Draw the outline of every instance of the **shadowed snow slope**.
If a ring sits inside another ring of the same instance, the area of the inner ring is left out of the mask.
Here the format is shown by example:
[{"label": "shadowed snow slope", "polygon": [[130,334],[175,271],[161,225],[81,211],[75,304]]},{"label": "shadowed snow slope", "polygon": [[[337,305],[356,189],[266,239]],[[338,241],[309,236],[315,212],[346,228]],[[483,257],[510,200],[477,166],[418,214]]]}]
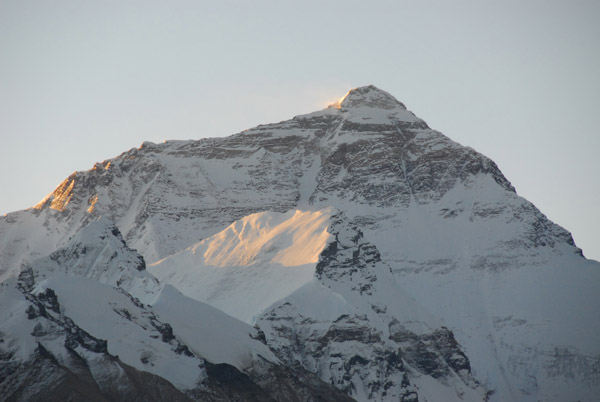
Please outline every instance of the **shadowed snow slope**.
[{"label": "shadowed snow slope", "polygon": [[262,212],[250,215],[233,223],[224,230],[179,253],[153,264],[148,268],[161,282],[171,284],[189,297],[206,302],[245,322],[252,324],[256,315],[276,301],[288,295],[312,279],[319,256],[330,238],[327,228],[332,209],[315,211],[291,211],[287,213]]}]

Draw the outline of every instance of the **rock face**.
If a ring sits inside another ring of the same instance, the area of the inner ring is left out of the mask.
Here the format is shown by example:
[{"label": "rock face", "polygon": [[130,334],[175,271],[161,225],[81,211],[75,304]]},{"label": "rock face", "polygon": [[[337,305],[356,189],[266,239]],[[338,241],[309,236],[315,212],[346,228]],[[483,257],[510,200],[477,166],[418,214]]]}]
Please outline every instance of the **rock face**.
[{"label": "rock face", "polygon": [[[600,264],[585,259],[567,231],[547,219],[535,206],[519,196],[492,160],[435,132],[386,91],[369,86],[355,89],[327,109],[274,124],[262,125],[229,137],[142,145],[85,172],[75,172],[35,207],[0,217],[0,332],[0,393],[7,400],[83,399],[88,400],[242,400],[505,401],[593,401],[600,392],[599,296]],[[140,389],[141,379],[154,387]]]}]

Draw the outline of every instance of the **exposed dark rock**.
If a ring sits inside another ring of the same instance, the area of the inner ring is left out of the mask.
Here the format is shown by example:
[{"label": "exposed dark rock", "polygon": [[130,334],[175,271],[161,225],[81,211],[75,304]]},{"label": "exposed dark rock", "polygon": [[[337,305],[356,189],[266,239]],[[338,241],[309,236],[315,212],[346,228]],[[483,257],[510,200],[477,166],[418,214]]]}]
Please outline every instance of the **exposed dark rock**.
[{"label": "exposed dark rock", "polygon": [[60,308],[57,297],[55,293],[52,289],[48,288],[42,292],[37,295],[37,299],[42,303],[45,308],[50,310],[56,313],[60,313]]},{"label": "exposed dark rock", "polygon": [[109,356],[104,357],[107,371],[103,378],[95,378],[82,358],[74,352],[73,359],[78,360],[80,364],[70,364],[71,368],[62,364],[40,343],[32,359],[24,364],[16,364],[0,358],[0,394],[5,402],[60,402],[67,401],[80,402],[147,401],[151,402],[166,401],[188,402],[192,400],[168,382],[160,377],[144,372],[139,371]]},{"label": "exposed dark rock", "polygon": [[253,382],[248,375],[242,373],[234,367],[226,364],[213,364],[206,361],[205,365],[208,377],[206,384],[211,390],[213,396],[208,400],[219,400],[223,399],[228,400],[253,401],[260,401],[271,402],[276,401],[267,392]]}]

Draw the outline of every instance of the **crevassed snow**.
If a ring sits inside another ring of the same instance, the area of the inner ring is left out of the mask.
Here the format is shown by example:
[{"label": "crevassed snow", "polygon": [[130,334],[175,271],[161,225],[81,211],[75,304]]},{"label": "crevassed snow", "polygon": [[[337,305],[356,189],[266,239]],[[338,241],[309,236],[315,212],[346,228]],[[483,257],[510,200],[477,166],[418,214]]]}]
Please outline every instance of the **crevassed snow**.
[{"label": "crevassed snow", "polygon": [[185,250],[151,265],[148,270],[163,283],[171,284],[187,296],[210,304],[243,321],[251,324],[257,314],[278,300],[288,295],[312,279],[320,252],[324,249],[330,236],[326,229],[333,209],[313,211],[290,211],[286,213],[263,212],[247,216],[235,222],[221,232]]}]

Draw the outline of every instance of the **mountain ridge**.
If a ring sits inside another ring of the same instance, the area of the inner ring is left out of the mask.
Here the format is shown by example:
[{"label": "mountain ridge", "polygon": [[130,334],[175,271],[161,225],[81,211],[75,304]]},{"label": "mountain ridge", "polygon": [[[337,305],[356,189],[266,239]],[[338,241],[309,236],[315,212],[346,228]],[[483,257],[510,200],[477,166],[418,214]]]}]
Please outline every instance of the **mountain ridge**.
[{"label": "mountain ridge", "polygon": [[[266,346],[274,358],[264,360],[252,354],[248,366],[237,366],[249,379],[273,397],[275,377],[304,385],[291,387],[288,395],[303,393],[310,400],[330,384],[356,400],[470,400],[475,401],[592,399],[599,389],[600,346],[593,340],[598,328],[597,316],[600,264],[584,259],[568,231],[548,220],[535,206],[521,197],[492,160],[434,130],[384,90],[369,86],[351,90],[337,105],[277,123],[260,125],[229,137],[145,144],[69,177],[34,208],[0,217],[0,279],[7,290],[16,279],[51,277],[66,268],[70,276],[105,268],[115,279],[120,271],[157,278],[132,287],[112,279],[94,291],[104,295],[112,285],[152,306],[162,295],[186,293],[171,300],[187,300],[203,312],[207,303],[235,315],[261,345],[246,346],[252,350]],[[194,350],[182,319],[172,310],[163,318],[180,344]],[[75,253],[87,233],[107,234],[85,256]],[[302,279],[294,282],[286,272],[289,262],[302,260]],[[124,362],[144,370],[143,348],[135,346],[141,355]],[[217,362],[198,341],[205,368]],[[311,258],[298,259],[300,244],[311,245]],[[267,297],[259,303],[247,295],[261,295],[248,286],[253,283]],[[191,383],[177,388],[193,399],[197,397]],[[235,259],[212,258],[228,250],[238,250]],[[277,229],[284,218],[298,215],[299,220]],[[69,299],[74,298],[68,287],[56,287]],[[221,303],[210,297],[209,288],[221,296]],[[316,226],[305,225],[324,211]],[[241,305],[248,310],[242,316],[235,313]],[[218,318],[223,329],[228,319]],[[190,259],[179,258],[185,250]]]}]

